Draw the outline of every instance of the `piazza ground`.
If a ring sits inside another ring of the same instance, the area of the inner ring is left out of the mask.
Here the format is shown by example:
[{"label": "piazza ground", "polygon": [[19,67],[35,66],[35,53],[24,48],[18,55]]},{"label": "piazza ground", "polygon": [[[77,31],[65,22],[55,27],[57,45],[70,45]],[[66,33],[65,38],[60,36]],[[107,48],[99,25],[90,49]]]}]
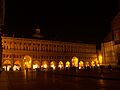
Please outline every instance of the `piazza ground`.
[{"label": "piazza ground", "polygon": [[40,72],[34,71],[20,71],[12,72],[14,71],[5,72],[5,71],[0,74],[0,90],[114,90],[120,90],[120,85],[119,87],[120,80],[119,75],[120,77],[120,72],[113,71],[109,72],[109,71],[102,73],[94,71],[88,71],[82,70],[78,72],[74,72],[58,71],[60,72],[54,71],[45,72],[39,71]]}]

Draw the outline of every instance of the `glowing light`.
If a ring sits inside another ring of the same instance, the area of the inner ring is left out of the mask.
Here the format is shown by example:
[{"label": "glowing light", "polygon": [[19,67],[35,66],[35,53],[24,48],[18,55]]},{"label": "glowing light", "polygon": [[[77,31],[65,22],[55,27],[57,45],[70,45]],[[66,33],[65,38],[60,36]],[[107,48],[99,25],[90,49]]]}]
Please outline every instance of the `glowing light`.
[{"label": "glowing light", "polygon": [[61,68],[62,68],[62,65],[57,66]]},{"label": "glowing light", "polygon": [[98,59],[99,57],[99,63],[102,64],[102,55],[99,55]]},{"label": "glowing light", "polygon": [[101,64],[97,64],[98,68],[100,65]]},{"label": "glowing light", "polygon": [[55,70],[55,66],[54,65],[53,70]]},{"label": "glowing light", "polygon": [[3,64],[6,65],[10,65],[11,63],[11,61],[9,60],[5,60]]},{"label": "glowing light", "polygon": [[31,60],[28,62],[31,63]]},{"label": "glowing light", "polygon": [[47,68],[47,64],[44,64],[44,68]]},{"label": "glowing light", "polygon": [[7,71],[9,71],[11,67],[12,66],[7,66]]},{"label": "glowing light", "polygon": [[48,67],[48,62],[47,61],[43,61],[41,67],[45,69],[49,68]]},{"label": "glowing light", "polygon": [[24,59],[25,68],[31,68],[31,57],[29,56],[25,56]]},{"label": "glowing light", "polygon": [[5,66],[3,66],[4,70],[6,71],[10,71],[11,66],[9,65]]},{"label": "glowing light", "polygon": [[72,60],[72,66],[78,67],[78,58],[77,57],[73,57]]},{"label": "glowing light", "polygon": [[50,64],[53,69],[54,71],[55,69],[55,62],[53,60]]},{"label": "glowing light", "polygon": [[85,66],[88,67],[89,66],[89,62],[86,62]]},{"label": "glowing light", "polygon": [[81,69],[85,66],[84,65],[83,61],[80,61],[79,64],[79,69]]},{"label": "glowing light", "polygon": [[38,67],[38,65],[36,63],[34,66],[33,64],[33,69],[39,68]]},{"label": "glowing light", "polygon": [[53,65],[50,66],[53,68],[54,71],[55,69],[54,63]]},{"label": "glowing light", "polygon": [[93,60],[91,63],[91,66],[95,66],[95,62]]},{"label": "glowing light", "polygon": [[6,71],[10,71],[11,66],[9,65],[5,66],[3,66],[4,70]]},{"label": "glowing light", "polygon": [[51,65],[51,67],[54,67],[54,65]]},{"label": "glowing light", "polygon": [[2,67],[6,70],[4,71],[9,71],[11,67],[11,61],[9,60],[5,60],[3,63],[4,66]]},{"label": "glowing light", "polygon": [[68,65],[65,66],[68,67]]},{"label": "glowing light", "polygon": [[68,60],[66,63],[66,67],[70,67],[70,62]]},{"label": "glowing light", "polygon": [[18,60],[14,62],[14,65],[19,66],[21,66],[20,61]]},{"label": "glowing light", "polygon": [[20,66],[18,66],[14,65],[13,70],[13,71],[20,70]]},{"label": "glowing light", "polygon": [[64,67],[62,60],[61,62],[60,60],[58,67],[61,69]]}]

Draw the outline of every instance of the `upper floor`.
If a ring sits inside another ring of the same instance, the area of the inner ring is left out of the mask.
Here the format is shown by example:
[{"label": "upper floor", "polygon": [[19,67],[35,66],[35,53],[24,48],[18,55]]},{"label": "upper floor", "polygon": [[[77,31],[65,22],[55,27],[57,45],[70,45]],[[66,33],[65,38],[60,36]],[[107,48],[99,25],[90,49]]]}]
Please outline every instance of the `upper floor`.
[{"label": "upper floor", "polygon": [[40,52],[38,51],[43,52],[62,52],[77,53],[83,53],[81,52],[88,53],[96,53],[96,44],[92,44],[78,43],[69,42],[55,41],[47,40],[33,39],[23,38],[7,37],[2,37],[2,45],[3,51],[6,50],[22,51],[33,51]]}]

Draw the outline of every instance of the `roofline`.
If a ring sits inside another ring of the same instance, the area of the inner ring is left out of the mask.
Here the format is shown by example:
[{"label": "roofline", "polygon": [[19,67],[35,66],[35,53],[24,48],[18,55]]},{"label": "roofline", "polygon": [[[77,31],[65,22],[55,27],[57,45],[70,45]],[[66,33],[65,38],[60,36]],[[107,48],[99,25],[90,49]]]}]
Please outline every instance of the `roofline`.
[{"label": "roofline", "polygon": [[115,16],[111,22],[111,24],[115,22],[114,21],[118,18],[116,17],[120,16],[120,10],[116,16]]},{"label": "roofline", "polygon": [[77,44],[86,44],[87,46],[87,44],[91,45],[95,45],[96,47],[96,44],[93,44],[89,43],[91,44],[87,43],[78,42],[68,41],[64,41],[60,40],[62,41],[56,40],[50,40],[44,39],[46,40],[42,39],[37,38],[39,39],[33,38],[28,38],[22,37],[24,38],[20,37],[13,37],[5,36],[1,36],[1,38],[10,38],[23,39],[32,40],[36,40],[47,41],[55,43],[53,42],[57,42],[61,43],[59,42],[64,43]]}]

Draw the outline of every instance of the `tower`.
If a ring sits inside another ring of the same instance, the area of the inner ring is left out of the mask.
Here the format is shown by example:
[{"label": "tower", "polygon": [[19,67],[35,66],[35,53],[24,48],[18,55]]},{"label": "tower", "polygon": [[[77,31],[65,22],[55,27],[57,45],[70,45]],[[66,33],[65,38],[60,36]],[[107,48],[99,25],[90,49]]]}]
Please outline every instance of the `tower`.
[{"label": "tower", "polygon": [[4,25],[4,21],[5,13],[5,0],[0,0],[0,69],[2,66],[2,39],[1,38]]},{"label": "tower", "polygon": [[33,34],[33,37],[39,38],[43,38],[43,36],[40,31],[39,25],[37,25],[37,28],[35,30],[35,34]]}]

